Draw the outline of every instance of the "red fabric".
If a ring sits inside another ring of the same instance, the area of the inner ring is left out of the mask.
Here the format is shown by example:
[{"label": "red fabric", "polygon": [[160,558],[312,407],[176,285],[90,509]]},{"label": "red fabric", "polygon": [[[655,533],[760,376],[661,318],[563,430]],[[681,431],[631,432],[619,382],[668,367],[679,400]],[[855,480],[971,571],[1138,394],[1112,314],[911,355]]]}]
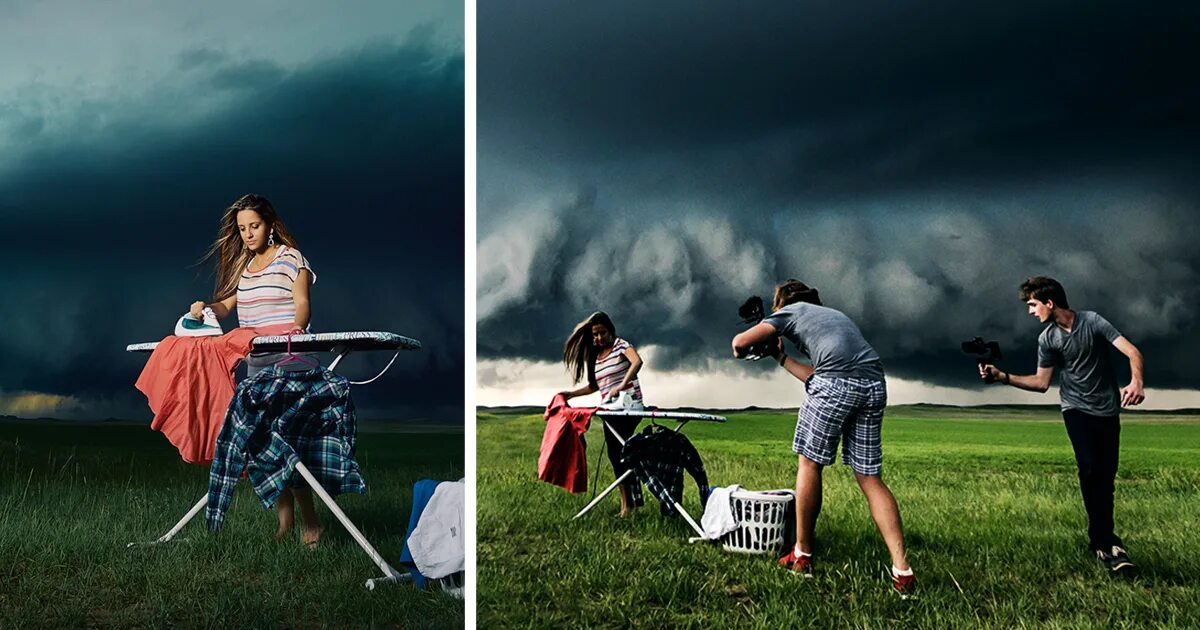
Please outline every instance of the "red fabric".
[{"label": "red fabric", "polygon": [[155,415],[151,428],[162,432],[177,449],[185,462],[207,465],[212,461],[217,438],[234,391],[233,369],[250,351],[253,338],[260,335],[281,334],[291,328],[289,324],[256,328],[237,328],[221,336],[189,337],[168,336],[161,341],[152,353],[135,385],[147,397],[149,406]]},{"label": "red fabric", "polygon": [[556,394],[543,414],[546,422],[538,464],[538,479],[559,486],[573,493],[585,493],[587,486],[586,449],[583,438],[590,425],[590,419],[597,408],[572,408],[561,394]]}]

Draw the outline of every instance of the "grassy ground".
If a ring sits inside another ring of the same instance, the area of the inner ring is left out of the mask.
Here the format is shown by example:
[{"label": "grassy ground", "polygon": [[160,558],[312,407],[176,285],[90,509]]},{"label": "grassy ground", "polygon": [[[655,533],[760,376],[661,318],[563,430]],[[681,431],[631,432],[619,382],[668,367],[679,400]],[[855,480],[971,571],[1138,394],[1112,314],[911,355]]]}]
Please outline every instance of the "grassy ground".
[{"label": "grassy ground", "polygon": [[[182,463],[165,438],[143,426],[32,422],[0,422],[0,628],[119,627],[463,627],[463,602],[436,591],[418,592],[409,584],[383,586],[370,593],[363,587],[365,580],[382,574],[326,509],[317,507],[327,529],[320,548],[310,554],[296,539],[274,542],[275,514],[263,509],[247,483],[240,484],[220,535],[207,534],[201,514],[181,535],[188,541],[126,551],[127,542],[154,540],[172,526],[207,489],[207,469]],[[397,564],[409,515],[412,483],[421,478],[458,479],[464,470],[462,432],[373,432],[364,427],[360,433],[358,458],[370,493],[339,498],[340,506],[391,564]]]},{"label": "grassy ground", "polygon": [[[886,582],[888,558],[849,469],[839,464],[826,471],[824,508],[818,525],[817,576],[809,581],[775,566],[771,557],[733,555],[715,546],[687,545],[688,525],[660,516],[654,501],[629,519],[617,519],[615,495],[579,521],[569,520],[591,495],[573,496],[534,478],[543,423],[539,415],[478,413],[478,610],[480,627],[640,626],[645,627],[1028,627],[1200,627],[1200,416],[1128,415],[1124,418],[1116,516],[1119,531],[1142,570],[1136,579],[1111,579],[1086,552],[1085,521],[1072,455],[1059,415],[1052,410],[891,408],[884,427],[885,477],[901,505],[910,557],[919,579],[918,598],[901,601]],[[789,487],[796,471],[789,444],[795,415],[777,410],[730,414],[727,426],[692,424],[685,431],[703,455],[711,482],[761,489]],[[588,437],[590,478],[602,440],[599,423],[594,423]],[[689,477],[684,505],[697,519],[703,511]],[[612,481],[611,467],[603,461],[600,487]]]}]

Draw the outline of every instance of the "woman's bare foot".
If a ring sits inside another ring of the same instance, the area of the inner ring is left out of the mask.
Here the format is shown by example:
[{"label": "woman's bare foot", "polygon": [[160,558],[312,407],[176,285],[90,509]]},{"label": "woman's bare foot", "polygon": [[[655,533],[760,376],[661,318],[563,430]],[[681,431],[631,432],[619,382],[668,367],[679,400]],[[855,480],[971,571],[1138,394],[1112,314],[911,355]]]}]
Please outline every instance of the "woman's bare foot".
[{"label": "woman's bare foot", "polygon": [[304,544],[310,551],[316,549],[323,532],[323,527],[316,527],[310,528],[304,527],[302,536]]},{"label": "woman's bare foot", "polygon": [[282,540],[290,536],[294,526],[294,520],[285,516],[280,516],[278,529],[275,535],[275,540]]},{"label": "woman's bare foot", "polygon": [[632,515],[633,511],[633,502],[630,491],[628,486],[622,485],[619,487],[620,507],[618,514],[618,518],[626,518]]},{"label": "woman's bare foot", "polygon": [[275,538],[277,540],[282,540],[290,536],[295,523],[294,500],[291,488],[284,488],[276,499],[276,507],[278,515],[279,526]]}]

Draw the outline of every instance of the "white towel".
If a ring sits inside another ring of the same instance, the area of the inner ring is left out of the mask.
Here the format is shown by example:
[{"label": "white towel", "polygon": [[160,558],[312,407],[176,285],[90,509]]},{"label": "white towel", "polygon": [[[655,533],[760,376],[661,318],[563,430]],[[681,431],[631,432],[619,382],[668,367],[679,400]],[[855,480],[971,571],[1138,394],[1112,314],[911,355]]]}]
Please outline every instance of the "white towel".
[{"label": "white towel", "polygon": [[736,484],[726,487],[718,487],[711,490],[707,500],[701,522],[705,537],[710,540],[716,540],[725,534],[738,528],[739,524],[734,517],[732,510],[732,500],[731,496],[734,491],[740,490],[741,486]]}]

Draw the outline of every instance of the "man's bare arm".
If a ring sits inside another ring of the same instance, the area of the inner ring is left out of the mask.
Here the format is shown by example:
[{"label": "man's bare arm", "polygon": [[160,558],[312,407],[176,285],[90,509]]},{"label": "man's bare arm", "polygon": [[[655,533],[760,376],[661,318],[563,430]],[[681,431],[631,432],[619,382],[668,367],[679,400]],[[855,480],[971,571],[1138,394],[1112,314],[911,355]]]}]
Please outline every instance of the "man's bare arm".
[{"label": "man's bare arm", "polygon": [[1144,401],[1143,377],[1144,367],[1143,355],[1136,347],[1123,336],[1119,337],[1111,343],[1130,360],[1131,380],[1127,386],[1121,389],[1121,406],[1131,406],[1139,404]]},{"label": "man's bare arm", "polygon": [[1053,368],[1038,367],[1035,375],[1014,375],[1003,371],[993,365],[980,365],[980,374],[985,382],[998,382],[1010,385],[1019,389],[1040,393],[1044,393],[1048,390],[1053,374]]},{"label": "man's bare arm", "polygon": [[734,337],[731,343],[734,357],[740,359],[746,357],[752,347],[767,344],[774,346],[779,333],[774,326],[765,322],[761,322],[750,328],[740,333]]}]

